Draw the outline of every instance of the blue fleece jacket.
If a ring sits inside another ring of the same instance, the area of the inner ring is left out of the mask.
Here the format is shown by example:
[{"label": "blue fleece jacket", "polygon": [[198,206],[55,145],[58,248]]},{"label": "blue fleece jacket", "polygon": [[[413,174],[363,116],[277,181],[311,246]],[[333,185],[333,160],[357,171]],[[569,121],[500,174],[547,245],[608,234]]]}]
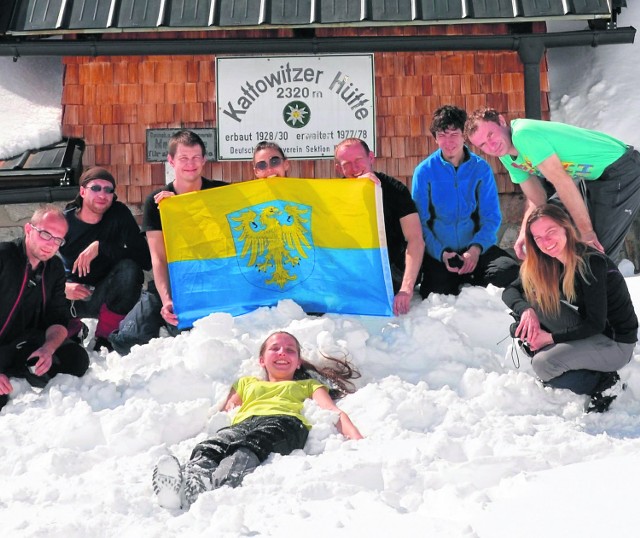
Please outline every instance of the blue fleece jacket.
[{"label": "blue fleece jacket", "polygon": [[491,168],[485,160],[471,152],[465,147],[465,160],[456,170],[453,165],[442,158],[441,150],[436,151],[418,165],[414,172],[412,184],[412,195],[417,207],[425,240],[427,254],[441,262],[443,250],[462,252],[473,244],[479,245],[483,253],[497,242],[497,232],[501,222],[501,215],[496,184]]}]

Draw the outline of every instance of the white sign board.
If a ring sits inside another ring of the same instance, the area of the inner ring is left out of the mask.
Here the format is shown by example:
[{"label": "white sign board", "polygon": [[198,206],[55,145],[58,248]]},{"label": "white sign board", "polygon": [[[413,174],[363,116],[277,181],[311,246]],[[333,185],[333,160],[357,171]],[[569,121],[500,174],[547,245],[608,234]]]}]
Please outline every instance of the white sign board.
[{"label": "white sign board", "polygon": [[374,66],[372,54],[357,55],[244,57],[217,58],[216,74],[218,153],[218,160],[251,160],[255,144],[264,140],[278,143],[288,158],[313,158],[332,157],[335,145],[345,138],[357,137],[363,139],[375,154]]}]

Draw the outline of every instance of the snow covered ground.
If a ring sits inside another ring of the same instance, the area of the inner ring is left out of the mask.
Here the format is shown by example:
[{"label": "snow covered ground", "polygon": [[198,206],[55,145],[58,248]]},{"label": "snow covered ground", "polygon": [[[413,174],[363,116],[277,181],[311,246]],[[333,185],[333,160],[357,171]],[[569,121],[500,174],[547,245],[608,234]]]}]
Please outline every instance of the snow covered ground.
[{"label": "snow covered ground", "polygon": [[[527,357],[521,356],[520,365],[510,350],[509,318],[497,288],[466,288],[459,297],[433,296],[421,303],[416,297],[409,315],[389,319],[331,315],[309,318],[291,301],[235,319],[219,313],[200,321],[191,332],[172,339],[158,339],[122,358],[114,353],[93,354],[91,369],[82,380],[61,375],[40,393],[18,379],[12,402],[0,413],[0,526],[3,536],[92,537],[384,536],[389,535],[480,538],[637,536],[637,489],[640,482],[640,350],[620,374],[629,387],[604,415],[584,415],[584,397],[543,388],[534,379]],[[305,411],[315,425],[305,450],[286,457],[273,456],[237,489],[224,488],[202,495],[187,513],[158,508],[151,487],[151,472],[158,457],[170,450],[184,460],[195,444],[230,421],[228,416],[215,410],[237,376],[260,373],[255,355],[262,340],[275,329],[289,330],[303,342],[310,360],[321,360],[318,353],[348,352],[363,375],[357,392],[340,402],[367,439],[347,442],[336,433],[331,414],[310,404]],[[550,51],[554,118],[604,130],[640,146],[632,112],[640,107],[633,90],[639,86],[638,45]],[[638,3],[624,10],[620,26],[640,21]],[[636,307],[640,307],[640,277],[629,277],[628,282]],[[0,140],[0,148],[29,140],[26,132],[13,141]]]},{"label": "snow covered ground", "polygon": [[[13,401],[0,416],[0,505],[3,533],[25,536],[283,536],[287,534],[310,536],[380,536],[392,533],[446,537],[631,536],[640,460],[640,366],[637,356],[621,373],[629,388],[605,415],[584,415],[584,397],[540,388],[524,355],[516,369],[507,336],[510,321],[496,289],[467,288],[458,298],[436,296],[421,303],[416,301],[409,315],[394,319],[339,316],[308,317],[291,301],[235,319],[221,313],[200,321],[190,333],[137,348],[124,359],[113,353],[93,356],[93,364],[85,379],[58,376],[40,395],[20,380]],[[315,425],[304,453],[272,457],[237,489],[224,488],[203,495],[188,512],[173,512],[158,508],[150,486],[151,471],[157,458],[169,450],[185,460],[196,443],[228,422],[229,417],[215,409],[236,377],[260,372],[254,355],[266,334],[284,327],[303,341],[310,359],[319,360],[318,349],[330,354],[347,350],[363,374],[358,391],[341,402],[367,439],[347,442],[336,433],[331,414],[309,405],[306,411]],[[630,278],[634,297],[640,297],[640,279]]]}]

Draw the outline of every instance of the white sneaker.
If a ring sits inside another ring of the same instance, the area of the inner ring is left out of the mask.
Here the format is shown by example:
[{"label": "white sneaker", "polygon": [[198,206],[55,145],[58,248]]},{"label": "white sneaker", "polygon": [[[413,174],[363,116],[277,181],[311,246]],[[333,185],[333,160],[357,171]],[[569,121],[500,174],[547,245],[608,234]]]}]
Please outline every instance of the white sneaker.
[{"label": "white sneaker", "polygon": [[182,508],[183,484],[183,473],[182,468],[177,458],[171,455],[165,455],[159,459],[154,469],[152,479],[153,489],[158,498],[159,505],[165,508],[172,509],[178,509]]}]

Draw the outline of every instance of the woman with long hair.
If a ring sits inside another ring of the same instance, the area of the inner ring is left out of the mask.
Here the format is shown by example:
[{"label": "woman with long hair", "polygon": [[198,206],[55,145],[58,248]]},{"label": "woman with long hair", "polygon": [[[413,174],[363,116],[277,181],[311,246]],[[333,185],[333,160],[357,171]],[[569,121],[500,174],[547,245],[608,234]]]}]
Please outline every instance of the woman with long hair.
[{"label": "woman with long hair", "polygon": [[624,279],[611,259],[579,240],[577,231],[566,212],[557,205],[547,204],[535,209],[527,219],[525,233],[526,258],[520,269],[520,279],[506,288],[502,297],[518,321],[515,336],[528,346],[533,354],[531,367],[544,384],[556,388],[566,388],[576,393],[591,395],[588,411],[605,411],[615,397],[612,389],[619,381],[618,370],[630,361],[637,340],[638,320]]}]

